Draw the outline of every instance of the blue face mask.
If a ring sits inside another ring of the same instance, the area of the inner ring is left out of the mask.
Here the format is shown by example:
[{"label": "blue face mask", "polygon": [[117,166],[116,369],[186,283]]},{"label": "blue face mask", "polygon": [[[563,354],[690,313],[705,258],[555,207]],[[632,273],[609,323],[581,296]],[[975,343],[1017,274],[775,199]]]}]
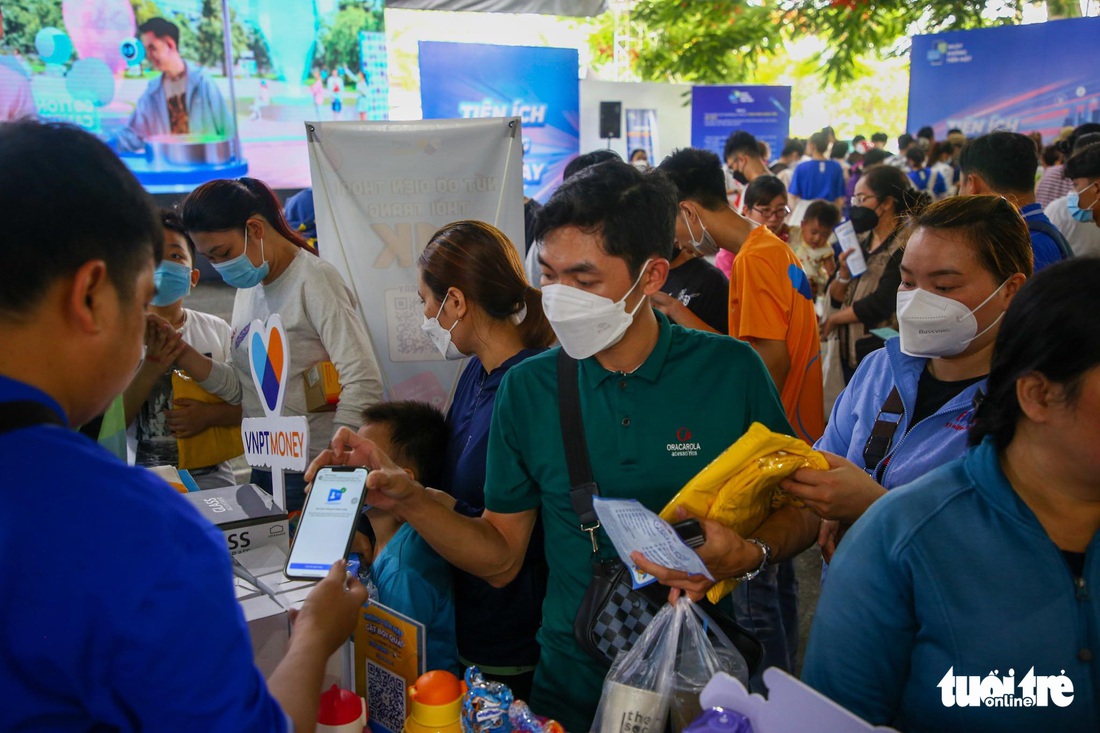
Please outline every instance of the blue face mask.
[{"label": "blue face mask", "polygon": [[263,254],[263,239],[260,240],[262,264],[258,267],[252,264],[247,255],[248,231],[246,226],[245,231],[245,247],[240,256],[222,263],[212,263],[213,266],[227,284],[240,289],[250,288],[259,284],[269,273],[270,267]]},{"label": "blue face mask", "polygon": [[1073,219],[1080,222],[1087,223],[1094,221],[1094,214],[1091,207],[1084,209],[1080,209],[1080,195],[1094,186],[1097,186],[1099,182],[1088,185],[1081,191],[1072,190],[1067,195],[1067,210]]},{"label": "blue face mask", "polygon": [[156,292],[151,305],[162,307],[169,305],[187,296],[191,289],[191,268],[181,263],[169,261],[162,261],[157,267],[154,273],[154,281]]}]

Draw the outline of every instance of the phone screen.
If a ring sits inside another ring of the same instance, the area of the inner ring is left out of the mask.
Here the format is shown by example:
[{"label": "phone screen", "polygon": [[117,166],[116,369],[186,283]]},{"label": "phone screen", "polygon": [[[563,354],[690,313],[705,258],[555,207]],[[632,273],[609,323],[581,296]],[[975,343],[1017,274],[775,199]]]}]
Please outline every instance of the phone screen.
[{"label": "phone screen", "polygon": [[333,563],[344,558],[348,551],[365,492],[365,483],[368,472],[365,468],[326,467],[318,472],[306,502],[284,573],[289,577],[302,578],[324,578]]}]

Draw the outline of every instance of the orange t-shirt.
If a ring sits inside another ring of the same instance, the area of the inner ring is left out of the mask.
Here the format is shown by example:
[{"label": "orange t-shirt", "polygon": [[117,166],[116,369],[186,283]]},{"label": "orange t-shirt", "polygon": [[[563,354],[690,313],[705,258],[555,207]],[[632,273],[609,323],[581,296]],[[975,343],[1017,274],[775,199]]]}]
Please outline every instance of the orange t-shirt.
[{"label": "orange t-shirt", "polygon": [[825,425],[822,372],[818,324],[809,281],[790,247],[762,225],[751,232],[734,261],[729,286],[729,334],[741,340],[761,339],[785,341],[790,359],[790,369],[780,396],[787,416],[797,436],[811,444],[823,434]]}]

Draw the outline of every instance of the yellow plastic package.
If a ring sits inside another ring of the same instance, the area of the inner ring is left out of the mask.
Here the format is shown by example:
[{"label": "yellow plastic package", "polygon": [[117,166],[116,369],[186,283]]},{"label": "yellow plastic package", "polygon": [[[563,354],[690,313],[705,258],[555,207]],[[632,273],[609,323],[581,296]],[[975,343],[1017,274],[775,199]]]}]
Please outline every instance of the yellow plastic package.
[{"label": "yellow plastic package", "polygon": [[[778,486],[781,481],[802,467],[829,470],[826,458],[801,440],[773,432],[760,423],[753,423],[745,434],[686,484],[661,512],[660,517],[671,523],[677,522],[676,509],[681,506],[691,515],[710,519],[736,531],[743,537],[751,536],[773,511],[788,504],[801,506],[801,502],[788,495]],[[718,582],[707,594],[709,600],[716,603],[736,587],[738,581],[727,579]]]}]

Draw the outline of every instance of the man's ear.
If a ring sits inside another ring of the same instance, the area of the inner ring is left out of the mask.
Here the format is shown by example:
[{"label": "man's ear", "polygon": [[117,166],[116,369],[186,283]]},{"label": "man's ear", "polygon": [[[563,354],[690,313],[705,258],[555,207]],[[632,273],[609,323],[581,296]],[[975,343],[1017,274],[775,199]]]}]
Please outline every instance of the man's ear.
[{"label": "man's ear", "polygon": [[981,195],[994,193],[993,192],[979,173],[970,173],[968,176],[970,191],[972,195]]},{"label": "man's ear", "polygon": [[117,297],[113,284],[108,280],[106,263],[102,260],[90,260],[82,265],[71,278],[68,293],[66,298],[67,308],[66,318],[73,323],[76,328],[87,334],[93,334],[101,331],[109,298],[112,293]]},{"label": "man's ear", "polygon": [[401,469],[408,475],[411,480],[416,481],[417,479],[415,473],[412,469],[406,468]]},{"label": "man's ear", "polygon": [[647,295],[651,295],[660,290],[667,278],[670,267],[669,261],[663,258],[656,258],[649,265],[644,279],[642,283],[643,292]]}]

